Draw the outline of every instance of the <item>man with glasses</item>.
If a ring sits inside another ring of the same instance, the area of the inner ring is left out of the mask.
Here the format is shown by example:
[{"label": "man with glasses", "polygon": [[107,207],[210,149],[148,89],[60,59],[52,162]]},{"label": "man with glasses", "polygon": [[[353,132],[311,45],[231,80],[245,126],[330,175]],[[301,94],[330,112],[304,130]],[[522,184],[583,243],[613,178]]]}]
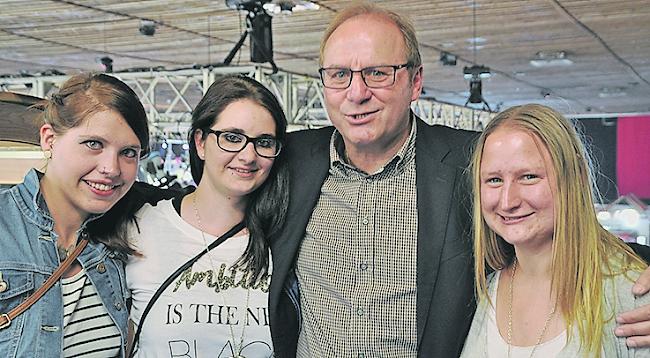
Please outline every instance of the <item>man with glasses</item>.
[{"label": "man with glasses", "polygon": [[271,241],[274,264],[269,300],[271,330],[276,357],[455,357],[460,354],[474,311],[472,253],[468,199],[470,191],[464,177],[468,154],[474,135],[469,132],[438,126],[428,126],[411,112],[410,103],[419,97],[422,87],[421,59],[413,26],[400,15],[370,4],[360,4],[340,11],[326,31],[321,44],[320,71],[328,114],[335,127],[289,134],[287,147],[291,168],[290,205],[284,230]]},{"label": "man with glasses", "polygon": [[422,66],[414,29],[408,21],[397,14],[369,4],[364,4],[345,9],[339,13],[327,30],[321,45],[320,71],[328,114],[335,127],[291,134],[287,147],[292,165],[290,207],[283,233],[272,241],[274,264],[270,295],[271,330],[277,357],[409,357],[421,356],[452,357],[460,353],[474,310],[469,217],[464,202],[468,193],[462,186],[462,172],[466,164],[466,152],[473,137],[470,133],[439,126],[431,127],[415,117],[410,109],[410,103],[419,97],[422,87]]}]

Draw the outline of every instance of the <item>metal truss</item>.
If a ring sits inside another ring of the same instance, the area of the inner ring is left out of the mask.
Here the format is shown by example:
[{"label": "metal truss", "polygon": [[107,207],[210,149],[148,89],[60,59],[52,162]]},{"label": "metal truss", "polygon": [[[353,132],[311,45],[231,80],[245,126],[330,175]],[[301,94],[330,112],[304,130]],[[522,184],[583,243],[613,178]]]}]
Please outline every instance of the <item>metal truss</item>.
[{"label": "metal truss", "polygon": [[[238,74],[252,77],[262,83],[274,93],[282,105],[291,128],[304,128],[317,127],[331,124],[324,106],[324,97],[321,83],[318,78],[282,71],[273,74],[271,69],[261,66],[235,66],[164,71],[126,72],[111,74],[127,83],[136,92],[144,106],[155,131],[166,137],[183,136],[191,122],[191,112],[211,84],[220,76],[228,74]],[[481,130],[493,114],[488,112],[436,102],[426,99],[421,99],[411,104],[415,113],[430,124],[439,124],[462,129]],[[43,98],[54,92],[69,76],[44,76],[39,77],[0,78],[0,90],[17,92]]]}]

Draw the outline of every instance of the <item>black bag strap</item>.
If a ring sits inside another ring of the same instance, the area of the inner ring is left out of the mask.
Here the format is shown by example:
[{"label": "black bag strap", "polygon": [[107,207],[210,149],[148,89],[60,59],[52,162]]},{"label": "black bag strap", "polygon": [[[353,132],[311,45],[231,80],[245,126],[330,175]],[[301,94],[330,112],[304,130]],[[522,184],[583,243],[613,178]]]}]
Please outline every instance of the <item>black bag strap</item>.
[{"label": "black bag strap", "polygon": [[244,229],[245,223],[242,221],[236,225],[227,232],[218,238],[209,245],[206,250],[203,250],[196,255],[181,266],[166,279],[156,291],[148,303],[143,312],[135,334],[133,339],[131,351],[128,356],[129,358],[133,357],[134,353],[137,352],[140,334],[146,317],[154,304],[164,291],[179,275],[190,267],[203,256],[211,250],[215,248],[234,235]]}]

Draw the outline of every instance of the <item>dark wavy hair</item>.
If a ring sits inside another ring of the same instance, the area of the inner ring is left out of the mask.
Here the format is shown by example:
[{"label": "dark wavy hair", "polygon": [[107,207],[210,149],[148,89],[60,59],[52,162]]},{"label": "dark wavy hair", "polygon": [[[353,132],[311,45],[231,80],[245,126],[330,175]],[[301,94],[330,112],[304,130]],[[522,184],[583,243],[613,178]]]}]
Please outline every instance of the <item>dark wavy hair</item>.
[{"label": "dark wavy hair", "polygon": [[[82,73],[71,77],[63,83],[58,92],[52,95],[51,99],[43,101],[35,106],[42,109],[43,113],[40,118],[42,124],[50,124],[55,132],[61,134],[81,124],[90,116],[101,111],[110,110],[119,113],[138,138],[142,149],[141,156],[146,156],[149,150],[149,135],[148,122],[145,110],[134,91],[122,81],[114,77],[101,73]],[[126,255],[136,253],[129,243],[127,235],[127,224],[134,219],[134,210],[133,190],[129,190],[110,210],[101,217],[88,223],[87,228],[91,242],[100,242],[119,255],[120,259],[125,259]]]},{"label": "dark wavy hair", "polygon": [[[249,195],[245,215],[245,222],[250,234],[250,240],[244,253],[234,265],[234,267],[242,266],[252,274],[249,279],[251,283],[264,278],[268,276],[269,259],[269,245],[268,238],[280,230],[284,221],[288,204],[288,166],[286,156],[286,151],[281,151],[274,163],[267,179],[262,185]],[[193,112],[191,129],[188,134],[188,138],[191,170],[194,180],[198,185],[203,174],[204,162],[198,155],[194,139],[195,133],[199,130],[205,133],[216,121],[218,116],[229,104],[241,100],[249,100],[265,108],[272,116],[276,126],[276,137],[282,144],[286,143],[286,132],[287,122],[282,108],[275,96],[261,84],[252,78],[236,75],[229,75],[217,79],[210,87]]]}]

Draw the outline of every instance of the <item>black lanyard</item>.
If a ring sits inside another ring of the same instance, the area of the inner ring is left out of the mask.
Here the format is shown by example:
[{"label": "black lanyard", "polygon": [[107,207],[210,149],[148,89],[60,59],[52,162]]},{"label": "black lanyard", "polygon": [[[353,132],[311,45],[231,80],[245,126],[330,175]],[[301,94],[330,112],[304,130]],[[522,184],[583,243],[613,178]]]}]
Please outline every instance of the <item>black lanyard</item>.
[{"label": "black lanyard", "polygon": [[156,291],[150,300],[143,312],[141,317],[133,340],[131,352],[129,353],[129,357],[133,357],[134,353],[138,350],[137,345],[138,345],[141,332],[146,317],[156,301],[164,291],[179,275],[190,267],[204,255],[221,244],[226,240],[242,230],[245,226],[243,221],[236,225],[227,232],[218,238],[209,245],[206,250],[203,250],[194,257],[189,260],[181,266],[166,279]]}]

